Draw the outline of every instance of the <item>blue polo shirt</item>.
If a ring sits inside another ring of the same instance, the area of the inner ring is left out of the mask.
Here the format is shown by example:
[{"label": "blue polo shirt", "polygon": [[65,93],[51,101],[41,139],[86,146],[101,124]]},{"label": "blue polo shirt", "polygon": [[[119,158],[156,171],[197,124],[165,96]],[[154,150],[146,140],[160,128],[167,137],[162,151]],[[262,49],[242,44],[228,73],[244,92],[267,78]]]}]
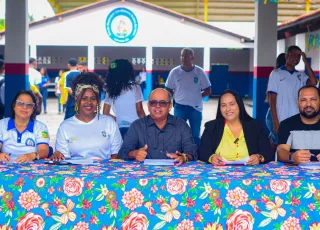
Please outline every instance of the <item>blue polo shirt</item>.
[{"label": "blue polo shirt", "polygon": [[27,126],[25,130],[21,133],[16,129],[15,124],[13,119],[9,118],[4,119],[0,120],[0,141],[2,144],[1,152],[5,152],[5,153],[9,154],[11,159],[14,160],[21,155],[28,153],[36,152],[38,144],[45,144],[49,145],[49,138],[48,129],[46,125],[41,122],[37,121],[30,121]]}]

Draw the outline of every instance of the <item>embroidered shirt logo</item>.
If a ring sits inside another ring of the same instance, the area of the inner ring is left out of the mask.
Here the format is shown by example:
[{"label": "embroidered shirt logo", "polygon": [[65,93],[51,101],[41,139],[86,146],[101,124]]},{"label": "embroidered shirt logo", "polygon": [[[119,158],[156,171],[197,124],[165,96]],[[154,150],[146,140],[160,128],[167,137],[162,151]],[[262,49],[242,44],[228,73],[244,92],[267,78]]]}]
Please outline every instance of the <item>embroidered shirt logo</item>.
[{"label": "embroidered shirt logo", "polygon": [[194,83],[197,84],[199,80],[198,77],[194,77]]},{"label": "embroidered shirt logo", "polygon": [[35,141],[33,139],[29,138],[27,138],[25,143],[27,147],[28,146],[33,147],[35,146]]},{"label": "embroidered shirt logo", "polygon": [[47,131],[43,131],[41,134],[42,138],[49,138],[49,135]]}]

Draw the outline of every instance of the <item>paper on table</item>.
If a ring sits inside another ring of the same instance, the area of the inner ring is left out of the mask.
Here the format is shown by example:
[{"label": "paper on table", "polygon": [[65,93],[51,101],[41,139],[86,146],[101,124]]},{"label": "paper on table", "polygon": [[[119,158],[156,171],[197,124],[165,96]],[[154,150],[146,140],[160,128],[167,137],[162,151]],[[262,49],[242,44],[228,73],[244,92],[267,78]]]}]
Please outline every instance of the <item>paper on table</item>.
[{"label": "paper on table", "polygon": [[229,161],[224,158],[222,158],[224,163],[227,165],[245,165],[249,159],[249,157],[248,157],[235,161]]},{"label": "paper on table", "polygon": [[65,162],[76,165],[88,165],[97,164],[96,161],[95,161],[91,159],[65,159],[67,160],[63,160],[60,162]]},{"label": "paper on table", "polygon": [[165,165],[167,166],[174,165],[174,160],[170,159],[145,159],[144,161],[144,165]]},{"label": "paper on table", "polygon": [[300,167],[306,169],[320,169],[320,162],[309,162],[307,163],[299,164]]}]

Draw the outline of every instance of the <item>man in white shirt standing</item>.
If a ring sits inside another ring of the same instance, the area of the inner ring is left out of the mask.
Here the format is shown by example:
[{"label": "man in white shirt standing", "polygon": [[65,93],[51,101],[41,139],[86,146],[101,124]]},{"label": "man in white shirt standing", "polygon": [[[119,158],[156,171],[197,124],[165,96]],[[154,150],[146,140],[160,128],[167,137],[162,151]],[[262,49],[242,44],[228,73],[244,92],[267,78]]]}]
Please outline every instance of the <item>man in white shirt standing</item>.
[{"label": "man in white shirt standing", "polygon": [[[268,96],[273,123],[274,133],[277,134],[280,122],[290,117],[299,113],[299,110],[297,106],[296,102],[298,98],[298,92],[300,88],[306,85],[316,85],[318,81],[311,68],[307,60],[304,52],[297,46],[290,46],[286,54],[286,64],[278,69],[273,70],[270,75],[268,85]],[[307,69],[308,75],[303,72],[298,71],[294,68],[299,64],[301,57]]]},{"label": "man in white shirt standing", "polygon": [[170,91],[173,96],[175,100],[174,111],[174,115],[186,121],[188,120],[192,131],[192,135],[195,140],[195,142],[199,147],[200,143],[200,132],[202,117],[202,111],[203,107],[202,98],[206,96],[211,95],[211,84],[206,74],[202,68],[198,66],[193,64],[194,58],[194,51],[190,48],[183,48],[181,52],[181,65],[171,70],[165,85],[166,89]]},{"label": "man in white shirt standing", "polygon": [[29,82],[30,84],[38,87],[38,83],[39,85],[42,81],[42,77],[40,72],[38,71],[37,70],[37,62],[35,58],[30,57],[29,60]]}]

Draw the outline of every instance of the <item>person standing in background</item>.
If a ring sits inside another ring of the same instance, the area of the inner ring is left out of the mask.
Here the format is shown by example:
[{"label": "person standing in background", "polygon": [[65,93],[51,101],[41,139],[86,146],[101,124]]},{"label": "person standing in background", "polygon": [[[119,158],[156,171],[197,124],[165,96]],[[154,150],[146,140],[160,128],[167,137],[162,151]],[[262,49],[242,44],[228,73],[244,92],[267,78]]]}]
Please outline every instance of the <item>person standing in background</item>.
[{"label": "person standing in background", "polygon": [[201,128],[202,116],[203,105],[202,98],[206,96],[211,95],[211,84],[206,74],[202,68],[198,66],[193,64],[195,58],[193,49],[189,48],[183,48],[181,51],[181,65],[176,67],[170,71],[169,75],[165,84],[165,88],[173,95],[175,101],[174,110],[174,115],[186,121],[188,120],[190,125],[195,142],[199,146],[200,144],[200,132]]},{"label": "person standing in background", "polygon": [[142,92],[142,94],[143,94],[146,87],[146,73],[147,75],[145,67],[143,66],[139,74],[138,76],[137,74],[136,80],[137,84],[139,84],[141,88]]},{"label": "person standing in background", "polygon": [[[277,135],[274,133],[272,116],[271,113],[270,106],[269,108],[266,115],[266,124],[270,132],[269,134],[269,138],[272,146],[275,150],[278,141],[277,140]],[[280,68],[286,64],[285,53],[280,53],[282,54],[279,54],[276,60],[276,65],[275,69],[276,69]],[[265,102],[269,103],[268,92],[266,92],[266,98]]]},{"label": "person standing in background", "polygon": [[40,70],[40,72],[42,76],[42,81],[39,85],[39,88],[43,98],[44,115],[45,114],[47,114],[47,102],[48,92],[48,88],[51,82],[50,81],[50,77],[48,76],[47,69],[43,67]]},{"label": "person standing in background", "polygon": [[59,80],[60,80],[62,75],[64,71],[65,70],[59,70],[58,76],[55,79],[55,94],[58,100],[58,114],[61,114],[61,102],[60,104],[61,93],[59,84]]},{"label": "person standing in background", "polygon": [[[132,122],[136,120],[145,116],[145,113],[142,105],[143,97],[140,86],[136,84],[135,79],[134,69],[132,64],[128,60],[124,59],[118,59],[110,63],[108,74],[106,81],[106,92],[103,110],[103,114],[113,117],[116,121],[119,127],[122,139],[127,132]],[[110,114],[111,107],[113,108],[114,116]]]},{"label": "person standing in background", "polygon": [[71,89],[73,79],[79,75],[80,75],[80,71],[78,70],[77,61],[75,58],[71,58],[68,62],[68,68],[71,70],[66,74],[65,79],[65,87],[68,91],[68,97],[66,105],[66,109],[65,116],[64,120],[65,120],[75,115],[76,114],[75,109],[75,102],[73,96],[72,87]]},{"label": "person standing in background", "polygon": [[87,62],[79,62],[78,65],[78,70],[80,73],[84,73],[88,72],[88,66]]},{"label": "person standing in background", "polygon": [[[277,134],[280,122],[290,117],[299,113],[299,110],[296,102],[298,98],[298,92],[301,87],[307,85],[317,85],[318,81],[316,77],[307,60],[306,55],[298,46],[290,46],[286,54],[286,64],[278,69],[273,70],[270,75],[268,85],[268,96],[273,123],[274,134]],[[306,75],[304,71],[297,71],[295,68],[299,63],[301,59],[301,56],[307,70],[308,75]]]}]

